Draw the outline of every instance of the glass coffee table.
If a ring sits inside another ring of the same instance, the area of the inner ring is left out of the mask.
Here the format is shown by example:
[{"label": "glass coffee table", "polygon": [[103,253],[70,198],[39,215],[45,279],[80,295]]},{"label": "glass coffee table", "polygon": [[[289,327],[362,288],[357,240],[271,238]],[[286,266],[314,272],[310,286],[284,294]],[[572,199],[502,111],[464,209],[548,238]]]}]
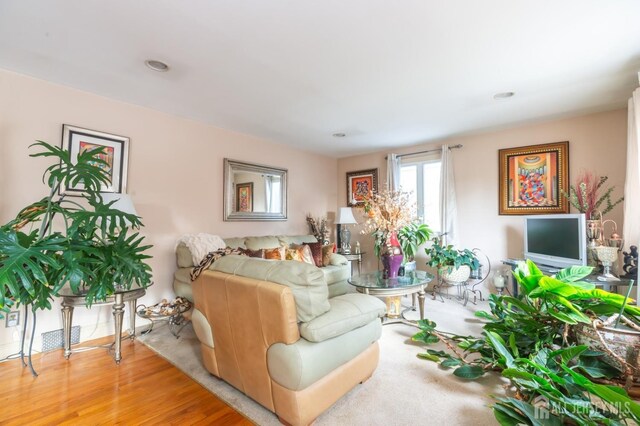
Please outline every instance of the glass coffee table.
[{"label": "glass coffee table", "polygon": [[394,278],[383,278],[381,271],[350,278],[348,282],[355,287],[358,292],[380,297],[385,297],[387,301],[387,317],[393,319],[404,318],[403,315],[406,310],[401,311],[400,304],[400,297],[406,295],[412,295],[413,299],[412,307],[407,309],[415,310],[415,296],[417,293],[420,313],[420,318],[424,320],[424,310],[425,290],[428,285],[434,278],[433,274],[423,271],[412,271],[405,274],[407,275]]}]

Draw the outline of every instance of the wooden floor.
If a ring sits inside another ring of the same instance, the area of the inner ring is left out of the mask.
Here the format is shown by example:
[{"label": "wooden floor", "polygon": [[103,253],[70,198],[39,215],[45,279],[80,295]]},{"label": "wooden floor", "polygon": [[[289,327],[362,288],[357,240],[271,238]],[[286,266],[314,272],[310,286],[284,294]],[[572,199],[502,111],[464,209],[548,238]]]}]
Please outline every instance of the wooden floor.
[{"label": "wooden floor", "polygon": [[[34,355],[34,367],[39,374],[38,378],[33,378],[28,368],[22,368],[19,359],[0,363],[0,375],[2,382],[0,389],[0,425],[48,425],[52,424],[95,425],[110,425],[114,424],[139,425],[177,424],[182,425],[252,425],[249,421],[157,354],[139,342],[128,340],[123,342],[121,365],[116,365],[111,355],[103,348],[72,354],[69,360],[64,359],[62,349],[39,355]],[[105,338],[88,343],[94,345],[105,344],[109,339]]]}]

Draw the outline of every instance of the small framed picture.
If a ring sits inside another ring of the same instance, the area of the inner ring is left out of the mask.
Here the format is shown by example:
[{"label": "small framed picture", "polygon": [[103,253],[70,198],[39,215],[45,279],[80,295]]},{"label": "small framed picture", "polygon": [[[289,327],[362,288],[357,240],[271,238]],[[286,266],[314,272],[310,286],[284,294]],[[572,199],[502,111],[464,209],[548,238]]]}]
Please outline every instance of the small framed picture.
[{"label": "small framed picture", "polygon": [[247,183],[240,183],[236,184],[236,212],[253,212],[253,182],[249,182]]},{"label": "small framed picture", "polygon": [[[86,150],[98,147],[105,147],[101,158],[108,164],[103,166],[106,170],[110,177],[110,184],[102,187],[100,192],[121,193],[126,193],[128,158],[129,138],[102,132],[90,130],[65,124],[63,127],[62,148],[67,149],[70,153],[72,163],[76,160],[78,154]],[[79,195],[84,191],[83,184],[72,187],[60,187],[60,193],[65,192],[70,195]]]},{"label": "small framed picture", "polygon": [[378,192],[378,168],[366,170],[356,171],[347,173],[347,205],[351,207],[363,206],[366,198],[370,192]]},{"label": "small framed picture", "polygon": [[568,200],[561,195],[561,191],[568,192],[568,154],[569,142],[560,142],[499,150],[499,215],[528,215],[535,214],[568,213],[569,208]]}]

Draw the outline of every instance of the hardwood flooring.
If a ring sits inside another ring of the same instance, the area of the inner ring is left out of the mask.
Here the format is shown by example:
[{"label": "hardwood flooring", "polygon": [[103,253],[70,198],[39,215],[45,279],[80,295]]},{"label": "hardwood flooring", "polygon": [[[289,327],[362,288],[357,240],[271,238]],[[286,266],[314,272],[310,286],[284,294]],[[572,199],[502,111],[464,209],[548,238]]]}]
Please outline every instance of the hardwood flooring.
[{"label": "hardwood flooring", "polygon": [[[187,376],[167,361],[139,342],[128,340],[122,342],[122,362],[116,365],[110,352],[102,348],[72,354],[69,360],[65,360],[61,349],[33,357],[34,367],[39,374],[38,378],[33,378],[28,368],[22,368],[19,359],[0,363],[0,375],[2,382],[0,389],[0,425],[111,425],[115,424],[132,425],[251,425],[252,423]],[[112,337],[83,343],[82,346],[103,344],[114,341]]]}]

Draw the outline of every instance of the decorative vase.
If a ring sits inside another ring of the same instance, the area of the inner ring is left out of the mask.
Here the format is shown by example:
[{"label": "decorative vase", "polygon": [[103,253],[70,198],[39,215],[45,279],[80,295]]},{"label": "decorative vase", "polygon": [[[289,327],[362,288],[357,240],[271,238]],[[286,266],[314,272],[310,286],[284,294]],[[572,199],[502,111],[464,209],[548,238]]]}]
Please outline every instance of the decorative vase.
[{"label": "decorative vase", "polygon": [[399,269],[402,265],[403,259],[402,251],[395,231],[392,231],[389,236],[386,243],[383,247],[380,256],[383,267],[383,277],[388,278],[397,278]]}]

